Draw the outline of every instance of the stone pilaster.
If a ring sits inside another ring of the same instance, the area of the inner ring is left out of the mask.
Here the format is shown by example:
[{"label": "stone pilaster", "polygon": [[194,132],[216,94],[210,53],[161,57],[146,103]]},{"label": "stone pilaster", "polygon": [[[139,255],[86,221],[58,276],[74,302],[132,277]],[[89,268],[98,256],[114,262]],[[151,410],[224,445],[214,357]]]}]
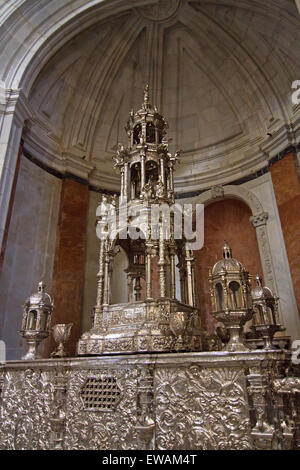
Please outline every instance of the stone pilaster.
[{"label": "stone pilaster", "polygon": [[15,194],[16,187],[19,173],[20,163],[21,156],[23,148],[23,144],[22,140],[20,145],[17,159],[15,169],[12,185],[11,190],[9,202],[7,214],[5,226],[3,235],[0,256],[0,274],[1,272],[4,258],[5,254],[5,250],[6,246],[10,223],[12,212]]}]

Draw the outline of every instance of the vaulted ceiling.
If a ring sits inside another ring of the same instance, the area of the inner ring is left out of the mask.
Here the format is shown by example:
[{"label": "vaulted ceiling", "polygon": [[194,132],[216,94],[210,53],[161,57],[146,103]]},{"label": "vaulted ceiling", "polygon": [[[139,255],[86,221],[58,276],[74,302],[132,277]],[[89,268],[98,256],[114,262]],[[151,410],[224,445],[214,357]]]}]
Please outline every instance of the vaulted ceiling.
[{"label": "vaulted ceiling", "polygon": [[119,179],[112,169],[111,157],[117,141],[127,143],[124,128],[130,109],[140,107],[144,83],[149,83],[153,102],[168,119],[171,150],[182,149],[183,154],[176,181],[179,191],[185,191],[235,179],[261,169],[273,153],[293,140],[299,123],[299,107],[291,102],[291,83],[300,77],[300,24],[294,2],[290,0],[197,0],[162,0],[140,8],[134,8],[120,14],[114,14],[113,1],[110,17],[86,29],[82,26],[82,32],[62,47],[49,61],[35,81],[29,97],[35,116],[25,137],[25,145],[30,152],[56,168],[62,160],[69,162],[69,171],[80,174],[84,170],[91,183],[98,187],[118,189]]}]

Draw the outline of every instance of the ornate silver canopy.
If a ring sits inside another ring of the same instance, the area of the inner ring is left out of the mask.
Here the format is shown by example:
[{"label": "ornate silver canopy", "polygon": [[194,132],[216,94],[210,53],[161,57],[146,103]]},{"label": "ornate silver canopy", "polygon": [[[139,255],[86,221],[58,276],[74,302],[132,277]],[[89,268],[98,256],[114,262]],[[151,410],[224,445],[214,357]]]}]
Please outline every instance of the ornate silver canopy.
[{"label": "ornate silver canopy", "polygon": [[[143,105],[135,114],[132,109],[126,128],[128,139],[128,147],[119,144],[116,154],[113,158],[115,167],[121,173],[121,190],[119,199],[104,195],[98,209],[98,229],[101,234],[98,279],[97,301],[94,310],[94,324],[92,329],[81,337],[78,346],[78,355],[129,352],[142,352],[189,350],[201,350],[200,314],[195,304],[194,253],[186,247],[185,239],[174,239],[174,213],[170,213],[169,235],[166,237],[164,216],[162,212],[163,207],[171,208],[174,201],[174,168],[179,156],[179,151],[172,155],[168,150],[167,131],[168,126],[165,119],[149,101],[149,88],[147,84],[144,93]],[[128,258],[128,266],[126,270],[128,282],[128,303],[111,305],[110,286],[114,259],[118,246],[124,249]],[[176,298],[175,275],[175,259],[177,255],[180,277],[180,301]],[[154,204],[158,210],[157,224],[153,224],[150,214]],[[159,293],[153,291],[153,271],[159,278]],[[132,232],[139,233],[135,237]],[[116,217],[118,224],[114,223]]]}]

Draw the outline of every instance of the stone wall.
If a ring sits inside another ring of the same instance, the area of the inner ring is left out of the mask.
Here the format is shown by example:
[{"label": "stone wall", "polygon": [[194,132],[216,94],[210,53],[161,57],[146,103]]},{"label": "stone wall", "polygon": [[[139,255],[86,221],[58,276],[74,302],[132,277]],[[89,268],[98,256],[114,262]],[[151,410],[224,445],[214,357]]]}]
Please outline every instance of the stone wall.
[{"label": "stone wall", "polygon": [[0,279],[0,302],[1,306],[0,325],[0,338],[4,340],[6,344],[7,359],[20,359],[24,349],[24,343],[18,335],[18,331],[21,327],[22,313],[22,307],[27,297],[37,291],[38,282],[42,279],[46,282],[47,291],[51,292],[56,235],[56,230],[60,200],[61,180],[42,170],[21,155],[21,162],[5,252],[2,273]]}]

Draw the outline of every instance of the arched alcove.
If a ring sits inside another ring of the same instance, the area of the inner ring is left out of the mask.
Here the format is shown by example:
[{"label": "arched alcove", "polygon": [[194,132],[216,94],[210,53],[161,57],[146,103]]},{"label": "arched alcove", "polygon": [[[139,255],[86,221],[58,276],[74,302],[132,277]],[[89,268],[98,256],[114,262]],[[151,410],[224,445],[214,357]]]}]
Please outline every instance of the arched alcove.
[{"label": "arched alcove", "polygon": [[111,303],[113,304],[122,303],[126,303],[128,300],[128,286],[127,275],[125,271],[128,266],[128,259],[124,249],[121,247],[119,247],[119,251],[116,255],[114,259],[114,267],[112,275],[111,284]]},{"label": "arched alcove", "polygon": [[239,260],[251,274],[262,273],[262,269],[255,229],[249,220],[251,213],[250,208],[243,202],[237,199],[224,199],[207,205],[204,212],[204,248],[195,252],[195,257],[196,291],[199,304],[201,308],[202,319],[205,327],[210,331],[214,330],[215,321],[210,314],[211,310],[208,279],[208,271],[222,256],[222,247],[226,238],[233,252],[233,257]]},{"label": "arched alcove", "polygon": [[[143,86],[149,81],[152,100],[168,118],[170,126],[170,147],[183,149],[182,163],[177,170],[175,183],[177,192],[185,193],[206,189],[216,184],[223,184],[255,173],[266,167],[268,160],[294,142],[299,123],[296,116],[300,108],[293,106],[290,97],[292,80],[297,78],[298,63],[296,42],[299,38],[299,22],[294,1],[282,8],[274,0],[267,10],[262,2],[254,6],[252,1],[229,2],[227,6],[213,2],[183,2],[169,15],[154,16],[158,4],[152,0],[121,0],[117,2],[85,0],[54,0],[32,4],[31,0],[23,0],[21,16],[18,1],[5,2],[0,6],[5,30],[14,34],[1,36],[2,51],[0,81],[2,114],[0,121],[3,162],[0,197],[0,239],[7,228],[6,221],[23,123],[26,118],[26,131],[23,135],[24,149],[42,168],[36,167],[23,158],[17,192],[22,204],[13,204],[0,296],[4,312],[0,324],[3,337],[12,338],[19,326],[18,309],[40,275],[47,275],[47,285],[51,285],[52,270],[61,181],[42,169],[47,168],[54,174],[70,173],[90,183],[92,188],[113,191],[119,190],[119,179],[112,171],[112,149],[118,137],[125,144],[127,136],[120,131],[130,109],[139,105]],[[280,259],[275,270],[271,251],[269,245],[268,230],[274,231],[274,219],[272,228],[258,227],[257,232],[266,284],[279,293],[286,312],[292,312],[288,300],[294,296],[290,289],[284,289],[291,282],[282,267],[285,262]],[[257,221],[269,208],[269,203],[260,208],[255,201],[254,192],[248,202]],[[86,317],[95,301],[94,286],[87,296]],[[15,338],[9,346],[10,357],[20,357]],[[96,244],[86,264],[91,267],[98,248]],[[31,166],[30,175],[22,175],[22,165]],[[94,230],[95,212],[90,211],[91,231]],[[27,225],[36,229],[33,236],[27,237]],[[65,277],[66,291],[70,292],[70,280]],[[238,185],[226,188],[242,193]],[[277,288],[277,280],[281,275],[281,293]],[[91,279],[96,286],[96,268]],[[69,247],[74,247],[74,240],[70,235]],[[274,47],[274,30],[279,47]],[[14,276],[14,288],[8,284]],[[222,217],[215,221],[221,227]],[[247,199],[250,191],[243,190]],[[134,137],[138,141],[138,127]],[[247,247],[248,239],[241,240]],[[23,207],[20,217],[18,206]],[[288,219],[288,231],[292,232]],[[70,228],[72,237],[76,231]]]}]

